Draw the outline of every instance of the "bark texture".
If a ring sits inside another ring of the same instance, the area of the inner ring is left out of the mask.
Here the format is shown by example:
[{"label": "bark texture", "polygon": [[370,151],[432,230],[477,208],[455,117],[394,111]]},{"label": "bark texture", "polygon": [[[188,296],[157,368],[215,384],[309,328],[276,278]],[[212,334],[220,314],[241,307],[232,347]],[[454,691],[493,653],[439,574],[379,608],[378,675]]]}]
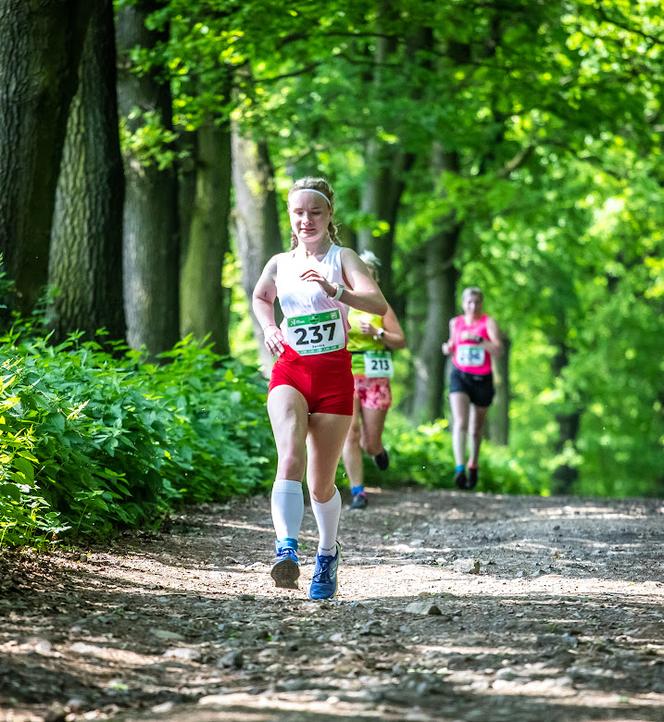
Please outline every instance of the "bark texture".
[{"label": "bark texture", "polygon": [[196,155],[196,182],[191,223],[182,270],[180,290],[181,312],[181,335],[190,334],[200,340],[209,334],[215,351],[224,354],[229,352],[229,343],[225,294],[222,285],[223,260],[229,245],[228,225],[229,221],[231,183],[231,153],[230,128],[226,125],[219,127],[210,123],[201,127],[197,132]]},{"label": "bark texture", "polygon": [[[123,256],[124,291],[128,343],[135,348],[144,347],[152,357],[169,348],[177,341],[179,334],[179,258],[176,173],[172,167],[161,170],[153,163],[125,152],[125,188]],[[163,37],[145,28],[145,19],[150,12],[160,6],[156,3],[142,1],[133,6],[121,8],[116,17],[116,33],[120,66],[118,89],[120,113],[131,132],[144,123],[140,113],[154,112],[164,128],[171,129],[171,98],[168,84],[153,73],[138,77],[131,73],[128,57],[130,49],[136,46],[151,47]]]},{"label": "bark texture", "polygon": [[119,142],[116,89],[115,50],[112,0],[100,0],[95,4],[85,42],[80,68],[78,91],[71,106],[57,192],[51,243],[49,283],[58,290],[49,311],[56,338],[60,339],[70,331],[82,330],[91,338],[97,329],[105,327],[113,339],[125,338],[125,327],[122,293],[122,221],[123,175]]},{"label": "bark texture", "polygon": [[510,388],[509,366],[510,342],[504,335],[502,339],[503,347],[503,352],[501,356],[492,359],[493,376],[496,394],[487,419],[488,437],[492,443],[499,445],[509,445],[509,410]]},{"label": "bark texture", "polygon": [[0,248],[9,276],[15,280],[18,310],[28,313],[33,309],[47,282],[49,247],[56,188],[70,103],[76,91],[78,66],[92,4],[87,0],[3,0],[0,4],[0,133]]},{"label": "bark texture", "polygon": [[[266,144],[242,135],[237,127],[233,127],[232,138],[233,160],[233,182],[235,197],[235,223],[238,253],[242,271],[242,284],[251,308],[251,299],[254,288],[267,261],[275,254],[284,250],[280,231],[274,180],[274,172]],[[264,346],[262,329],[251,312],[261,363],[267,370],[273,361]]]},{"label": "bark texture", "polygon": [[[457,272],[453,264],[460,238],[461,226],[453,217],[443,219],[440,229],[427,242],[424,268],[426,291],[426,306],[424,328],[413,356],[415,378],[411,406],[411,417],[419,422],[430,421],[443,415],[443,402],[445,382],[445,361],[441,349],[442,342],[448,337],[449,321],[454,316],[457,279]],[[436,175],[445,170],[458,171],[459,161],[456,153],[446,153],[435,145],[432,161]]]},{"label": "bark texture", "polygon": [[[558,437],[555,444],[555,450],[562,460],[553,471],[554,491],[558,494],[569,494],[578,478],[578,468],[567,460],[567,456],[576,454],[576,445],[581,419],[581,409],[572,407],[562,410],[556,414],[556,421],[558,425]],[[559,378],[563,370],[569,363],[569,351],[565,343],[560,341],[556,342],[557,352],[552,361],[552,368],[555,378]]]}]

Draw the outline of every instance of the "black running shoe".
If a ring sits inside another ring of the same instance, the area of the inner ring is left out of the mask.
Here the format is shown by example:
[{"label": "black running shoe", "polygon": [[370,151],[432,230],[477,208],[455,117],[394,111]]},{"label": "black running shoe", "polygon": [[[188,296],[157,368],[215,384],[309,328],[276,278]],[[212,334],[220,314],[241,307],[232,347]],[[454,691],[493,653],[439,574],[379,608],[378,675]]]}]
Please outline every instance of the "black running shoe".
[{"label": "black running shoe", "polygon": [[478,480],[478,467],[468,467],[468,476],[466,489],[470,489],[474,488],[477,484]]},{"label": "black running shoe", "polygon": [[389,456],[387,450],[383,449],[381,452],[373,457],[376,465],[381,471],[385,471],[389,466]]},{"label": "black running shoe", "polygon": [[454,478],[455,483],[458,488],[464,490],[468,488],[468,479],[465,470],[462,470],[455,473]]}]

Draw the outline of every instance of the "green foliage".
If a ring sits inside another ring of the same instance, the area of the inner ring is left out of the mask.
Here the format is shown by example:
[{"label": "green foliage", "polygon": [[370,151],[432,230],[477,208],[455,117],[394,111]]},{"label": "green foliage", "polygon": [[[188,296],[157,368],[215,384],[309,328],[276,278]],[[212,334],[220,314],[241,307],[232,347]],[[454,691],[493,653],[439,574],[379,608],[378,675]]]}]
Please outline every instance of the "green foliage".
[{"label": "green foliage", "polygon": [[[456,489],[453,483],[453,455],[451,445],[451,434],[446,420],[438,420],[429,424],[414,426],[411,421],[397,411],[391,411],[387,420],[383,441],[390,454],[390,465],[387,471],[379,471],[370,458],[364,456],[365,484],[382,486],[412,483],[431,488]],[[527,474],[522,464],[511,456],[507,449],[494,446],[485,441],[482,447],[481,490],[497,493],[548,493],[545,480],[533,478]],[[344,484],[345,476],[340,468],[338,479]]]},{"label": "green foliage", "polygon": [[145,168],[155,166],[160,171],[172,166],[175,160],[185,158],[184,152],[176,152],[172,147],[178,135],[165,127],[159,114],[155,111],[147,111],[143,112],[136,107],[129,116],[127,120],[121,118],[120,127],[120,138],[123,152]]},{"label": "green foliage", "polygon": [[176,503],[209,501],[257,491],[266,480],[271,462],[271,436],[265,420],[264,401],[265,384],[253,369],[215,355],[210,349],[187,338],[165,355],[162,365],[146,364],[136,352],[109,354],[96,342],[79,343],[76,334],[59,346],[50,346],[47,340],[14,330],[0,340],[1,385],[0,390],[0,460],[2,464],[0,507],[0,526],[3,543],[38,543],[64,535],[106,536],[118,527],[155,526]]}]

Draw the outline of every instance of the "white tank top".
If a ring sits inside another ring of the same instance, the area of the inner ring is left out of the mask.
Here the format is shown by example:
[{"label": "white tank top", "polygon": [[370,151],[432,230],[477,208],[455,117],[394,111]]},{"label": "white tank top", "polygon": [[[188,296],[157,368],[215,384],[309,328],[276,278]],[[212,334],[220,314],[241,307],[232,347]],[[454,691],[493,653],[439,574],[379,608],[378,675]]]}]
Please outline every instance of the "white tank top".
[{"label": "white tank top", "polygon": [[341,247],[332,243],[324,258],[320,261],[312,256],[305,258],[293,250],[277,255],[276,280],[277,295],[285,318],[281,328],[284,332],[288,319],[339,309],[343,322],[344,340],[347,341],[348,319],[348,309],[347,305],[328,296],[318,283],[300,279],[300,274],[307,268],[315,265],[324,277],[331,283],[343,283],[343,274],[341,260]]}]

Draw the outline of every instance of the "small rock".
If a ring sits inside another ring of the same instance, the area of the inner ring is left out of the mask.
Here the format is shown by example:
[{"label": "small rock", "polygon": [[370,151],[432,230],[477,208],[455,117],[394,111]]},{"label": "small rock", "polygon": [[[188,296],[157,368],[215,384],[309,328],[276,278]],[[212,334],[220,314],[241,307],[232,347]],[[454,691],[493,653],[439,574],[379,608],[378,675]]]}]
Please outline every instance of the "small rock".
[{"label": "small rock", "polygon": [[184,638],[181,634],[167,630],[153,628],[149,630],[151,634],[159,639],[166,640],[181,640]]},{"label": "small rock", "polygon": [[153,706],[150,711],[157,714],[162,714],[171,712],[175,705],[173,701],[169,701]]},{"label": "small rock", "polygon": [[412,602],[406,606],[405,611],[412,614],[430,615],[440,616],[442,613],[438,605],[430,601],[415,601],[417,602]]},{"label": "small rock", "polygon": [[217,661],[216,666],[220,668],[226,668],[241,669],[244,663],[242,652],[235,650],[229,652]]},{"label": "small rock", "polygon": [[177,659],[191,661],[199,660],[201,657],[200,651],[192,648],[182,647],[177,647],[173,648],[170,648],[165,651],[162,656],[172,659]]}]

